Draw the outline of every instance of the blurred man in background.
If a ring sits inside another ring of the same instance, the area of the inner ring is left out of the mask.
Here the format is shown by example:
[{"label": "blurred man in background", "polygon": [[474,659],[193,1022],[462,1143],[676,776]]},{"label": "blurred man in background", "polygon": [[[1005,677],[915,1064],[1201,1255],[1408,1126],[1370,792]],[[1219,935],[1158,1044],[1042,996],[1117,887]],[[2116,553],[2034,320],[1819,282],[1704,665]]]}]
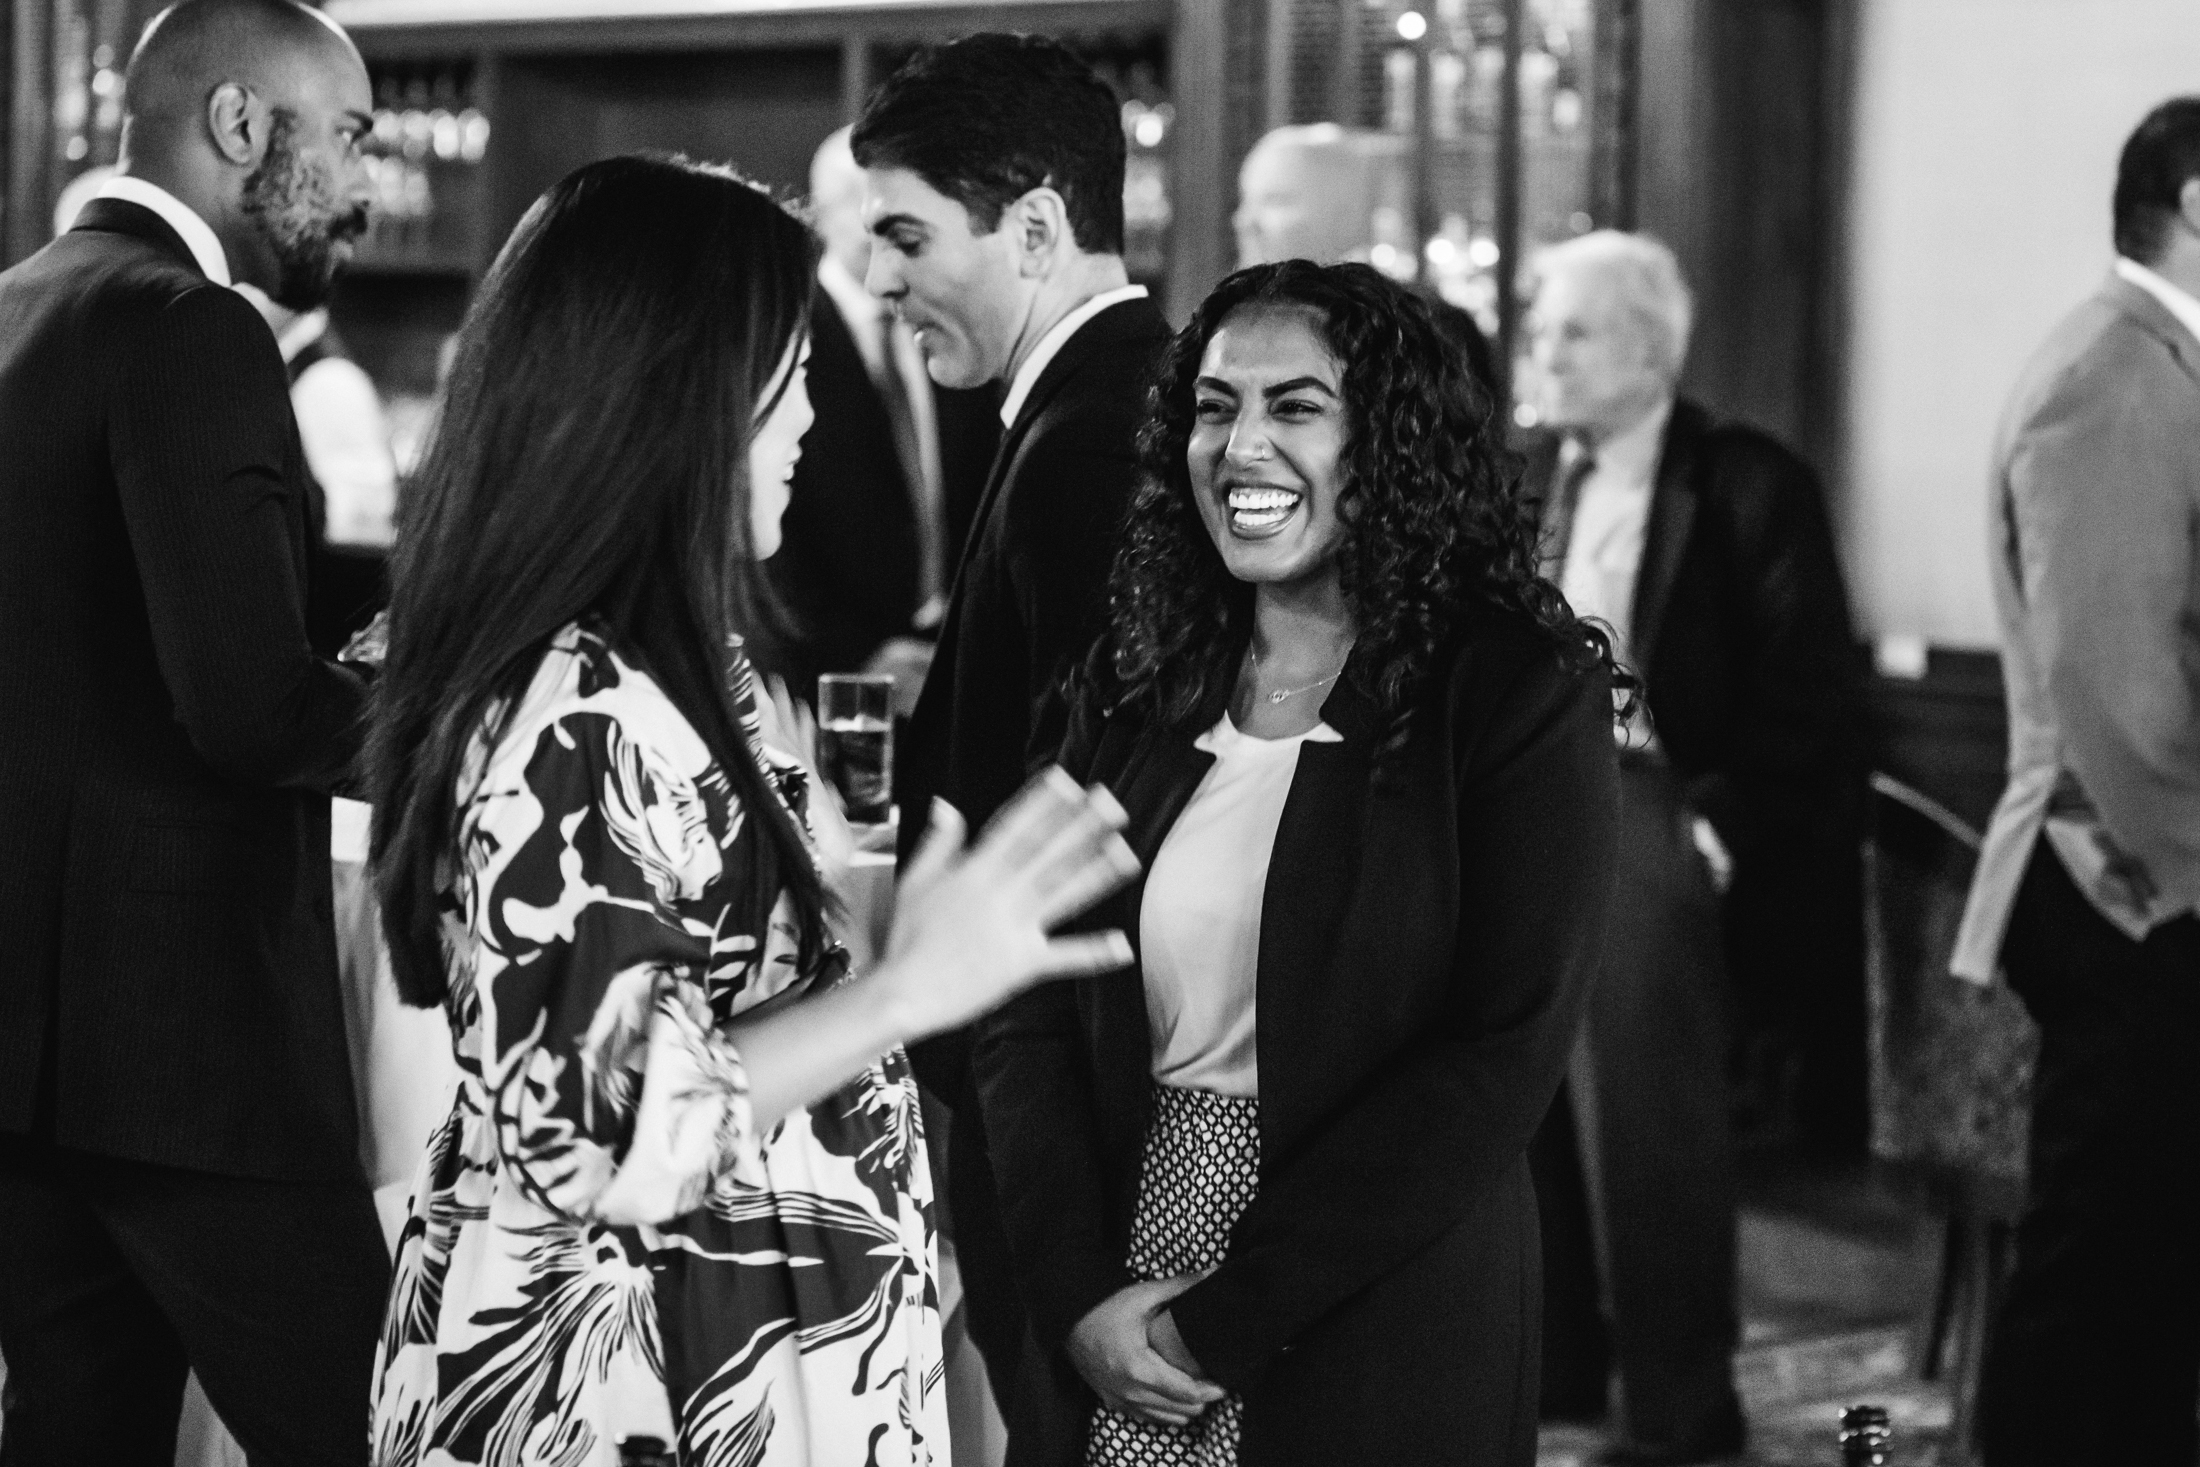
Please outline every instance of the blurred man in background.
[{"label": "blurred man in background", "polygon": [[291,386],[291,400],[305,457],[310,538],[317,551],[307,608],[309,638],[317,653],[334,656],[386,605],[385,564],[394,540],[398,484],[389,428],[378,389],[332,330],[326,305],[302,312],[282,305],[246,282],[237,287],[261,313],[275,336]]},{"label": "blurred man in background", "polygon": [[[1740,1449],[1745,1431],[1730,1371],[1736,1340],[1734,1147],[1729,1123],[1728,972],[1751,1005],[1779,1007],[1788,1025],[1839,1026],[1853,1084],[1861,1086],[1860,707],[1847,602],[1823,499],[1812,471],[1782,445],[1675,395],[1692,323],[1692,300],[1670,250],[1648,238],[1603,230],[1543,252],[1531,320],[1533,401],[1552,436],[1532,454],[1523,483],[1543,515],[1548,571],[1578,613],[1609,625],[1622,661],[1642,680],[1643,710],[1623,733],[1621,862],[1603,965],[1562,1105],[1539,1143],[1539,1186],[1546,1195],[1546,1402],[1556,1414],[1592,1416],[1604,1405],[1607,1349],[1622,1383],[1611,1462],[1675,1464],[1709,1460]],[[1573,1225],[1566,1198],[1585,1203],[1592,1227]]]},{"label": "blurred man in background", "polygon": [[[915,334],[934,382],[958,389],[1005,383],[1002,442],[984,491],[896,779],[905,848],[926,825],[931,799],[949,800],[978,828],[1023,782],[1033,757],[1051,755],[1064,733],[1055,691],[1098,634],[1121,519],[1137,480],[1134,444],[1150,370],[1169,329],[1143,286],[1130,284],[1122,257],[1125,148],[1117,99],[1109,86],[1063,45],[1043,37],[982,34],[921,51],[874,94],[851,138],[867,175],[865,217],[875,239],[867,284]],[[918,1076],[953,1109],[947,1204],[967,1292],[968,1329],[1005,1404],[1025,1338],[963,1033],[915,1047]],[[1051,1351],[1077,1321],[1032,1320]]]},{"label": "blurred man in background", "polygon": [[366,690],[357,673],[314,655],[305,630],[310,563],[303,459],[282,360],[264,323],[229,284],[241,278],[294,311],[317,307],[366,220],[371,93],[361,57],[334,23],[288,0],[188,0],[155,18],[127,68],[121,166],[65,236],[0,277],[0,742],[0,1262],[0,1349],[9,1367],[3,1449],[8,1463],[171,1464],[188,1371],[255,1462],[364,1463],[368,1383],[387,1279],[387,1255],[360,1164],[332,924],[329,794],[356,754]]},{"label": "blurred man in background", "polygon": [[800,697],[813,698],[818,673],[872,670],[895,676],[898,712],[913,712],[972,513],[999,436],[994,394],[988,388],[960,391],[939,388],[930,380],[912,331],[863,286],[872,248],[862,213],[865,181],[843,127],[829,136],[812,157],[810,183],[814,225],[824,243],[812,316],[811,396],[817,417],[795,472],[780,551],[766,564],[772,583],[798,622],[793,643],[766,656]]},{"label": "blurred man in background", "polygon": [[2096,294],[2061,323],[2024,371],[1997,433],[1990,553],[2010,720],[2009,778],[1983,844],[1953,966],[1959,976],[1990,983],[2000,967],[2041,1028],[2033,1097],[2028,1208],[2019,1229],[2015,1269],[1990,1341],[1981,1391],[1981,1436],[1988,1467],[2099,1467],[2193,1462],[2200,1361],[2200,834],[2200,266],[2200,96],[2156,108],[2125,143],[2113,198],[2115,268]]},{"label": "blurred man in background", "polygon": [[[1239,173],[1239,202],[1232,221],[1237,240],[1239,267],[1300,257],[1324,264],[1369,260],[1376,212],[1403,188],[1404,155],[1401,140],[1391,135],[1348,129],[1327,122],[1281,126],[1264,135],[1247,154]],[[1464,356],[1476,380],[1491,389],[1498,381],[1488,340],[1470,314],[1425,286],[1418,287],[1436,310],[1439,326]]]}]

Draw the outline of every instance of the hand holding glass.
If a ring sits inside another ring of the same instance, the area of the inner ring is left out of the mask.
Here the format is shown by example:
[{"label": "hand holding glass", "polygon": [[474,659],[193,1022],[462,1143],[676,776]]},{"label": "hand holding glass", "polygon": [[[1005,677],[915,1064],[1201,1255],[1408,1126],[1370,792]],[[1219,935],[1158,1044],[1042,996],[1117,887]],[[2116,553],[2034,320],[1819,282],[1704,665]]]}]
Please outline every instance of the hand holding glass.
[{"label": "hand holding glass", "polygon": [[892,720],[893,678],[867,674],[824,674],[818,679],[819,753],[823,773],[839,793],[847,820],[854,825],[881,824],[890,819],[893,781]]}]

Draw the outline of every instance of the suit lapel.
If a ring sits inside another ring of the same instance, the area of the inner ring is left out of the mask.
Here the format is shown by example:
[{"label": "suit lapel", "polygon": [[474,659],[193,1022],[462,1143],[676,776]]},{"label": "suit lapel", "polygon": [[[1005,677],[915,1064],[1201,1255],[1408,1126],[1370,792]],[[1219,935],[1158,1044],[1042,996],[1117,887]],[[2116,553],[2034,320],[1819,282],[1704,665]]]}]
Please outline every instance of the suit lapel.
[{"label": "suit lapel", "polygon": [[[1182,733],[1143,739],[1120,770],[1106,781],[1129,817],[1123,835],[1140,862],[1140,876],[1080,921],[1081,928],[1119,928],[1139,954],[1141,916],[1146,876],[1164,839],[1214,762],[1213,756],[1194,747],[1194,736]],[[1086,981],[1083,1000],[1090,1008],[1093,1033],[1102,1050],[1095,1061],[1105,1083],[1121,1082],[1120,1103],[1136,1124],[1128,1144],[1143,1134],[1150,1107],[1151,1033],[1140,962],[1135,960],[1127,969]],[[1199,725],[1204,728],[1220,717],[1220,701]]]},{"label": "suit lapel", "polygon": [[147,241],[175,258],[176,262],[198,274],[204,275],[196,258],[180,235],[154,211],[134,202],[117,198],[96,198],[85,204],[70,232],[80,230],[121,234]]},{"label": "suit lapel", "polygon": [[1095,354],[1141,333],[1166,333],[1166,325],[1150,298],[1135,298],[1107,307],[1080,326],[1062,345],[1037,378],[1012,423],[1007,424],[993,460],[966,539],[957,573],[979,540],[1017,454],[1039,416],[1068,380]]},{"label": "suit lapel", "polygon": [[2169,308],[2146,289],[2112,271],[2100,294],[2106,302],[2164,345],[2172,354],[2187,375],[2200,385],[2200,343]]},{"label": "suit lapel", "polygon": [[[1309,999],[1331,980],[1339,943],[1357,889],[1373,752],[1380,725],[1379,711],[1347,680],[1340,681],[1323,705],[1322,718],[1343,737],[1339,742],[1304,741],[1276,835],[1264,889],[1258,959],[1256,1043],[1261,1089],[1287,1080],[1300,1058],[1288,1015],[1322,1012],[1327,1006]],[[1284,1112],[1263,1097],[1263,1123]]]},{"label": "suit lapel", "polygon": [[1647,676],[1656,652],[1657,638],[1691,535],[1697,507],[1694,473],[1697,444],[1706,425],[1702,410],[1685,401],[1675,401],[1660,456],[1631,612],[1630,649],[1637,673]]}]

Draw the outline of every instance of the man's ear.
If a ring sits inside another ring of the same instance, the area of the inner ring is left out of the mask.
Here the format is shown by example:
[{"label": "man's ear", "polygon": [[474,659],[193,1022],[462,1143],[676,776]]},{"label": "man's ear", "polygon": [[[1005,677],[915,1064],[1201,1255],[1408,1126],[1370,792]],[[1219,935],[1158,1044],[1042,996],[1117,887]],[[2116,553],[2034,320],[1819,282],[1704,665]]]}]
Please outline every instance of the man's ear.
[{"label": "man's ear", "polygon": [[210,94],[207,105],[207,124],[210,137],[217,151],[231,163],[247,167],[256,165],[264,151],[268,126],[268,110],[250,88],[236,82],[224,82]]},{"label": "man's ear", "polygon": [[1046,274],[1059,250],[1072,239],[1065,200],[1051,186],[1042,186],[1031,190],[1009,205],[1004,223],[1012,232],[1011,236],[1017,253],[1020,273],[1027,279]]},{"label": "man's ear", "polygon": [[2185,181],[2178,194],[2179,211],[2187,226],[2200,234],[2200,175]]}]

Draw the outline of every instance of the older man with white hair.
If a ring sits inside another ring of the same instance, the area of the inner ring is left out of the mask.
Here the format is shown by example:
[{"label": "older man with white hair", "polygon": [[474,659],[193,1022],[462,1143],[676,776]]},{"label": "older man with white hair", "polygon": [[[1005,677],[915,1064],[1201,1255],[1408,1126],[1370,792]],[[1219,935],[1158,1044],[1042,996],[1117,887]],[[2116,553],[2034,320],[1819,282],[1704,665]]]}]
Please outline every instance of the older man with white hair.
[{"label": "older man with white hair", "polygon": [[[1616,1363],[1622,1391],[1607,1462],[1674,1464],[1711,1460],[1740,1450],[1745,1432],[1730,1374],[1736,1337],[1733,1143],[1728,1108],[1729,972],[1744,1026],[1829,1037],[1838,1047],[1821,1057],[1850,1087],[1805,1118],[1831,1144],[1861,1140],[1860,918],[1855,837],[1861,782],[1858,691],[1846,599],[1820,489],[1809,467],[1777,441],[1677,396],[1694,308],[1672,252],[1647,237],[1600,230],[1542,254],[1531,316],[1532,406],[1551,436],[1529,463],[1526,491],[1540,499],[1549,574],[1579,613],[1604,621],[1642,684],[1642,708],[1623,733],[1621,865],[1604,965],[1562,1106],[1541,1149],[1549,1181],[1546,1404],[1565,1415],[1601,1409],[1607,1356]],[[1589,1226],[1568,1228],[1567,1195],[1586,1199]],[[1565,1146],[1570,1127],[1585,1187],[1575,1184]],[[1568,1317],[1567,1300],[1602,1302]]]}]

